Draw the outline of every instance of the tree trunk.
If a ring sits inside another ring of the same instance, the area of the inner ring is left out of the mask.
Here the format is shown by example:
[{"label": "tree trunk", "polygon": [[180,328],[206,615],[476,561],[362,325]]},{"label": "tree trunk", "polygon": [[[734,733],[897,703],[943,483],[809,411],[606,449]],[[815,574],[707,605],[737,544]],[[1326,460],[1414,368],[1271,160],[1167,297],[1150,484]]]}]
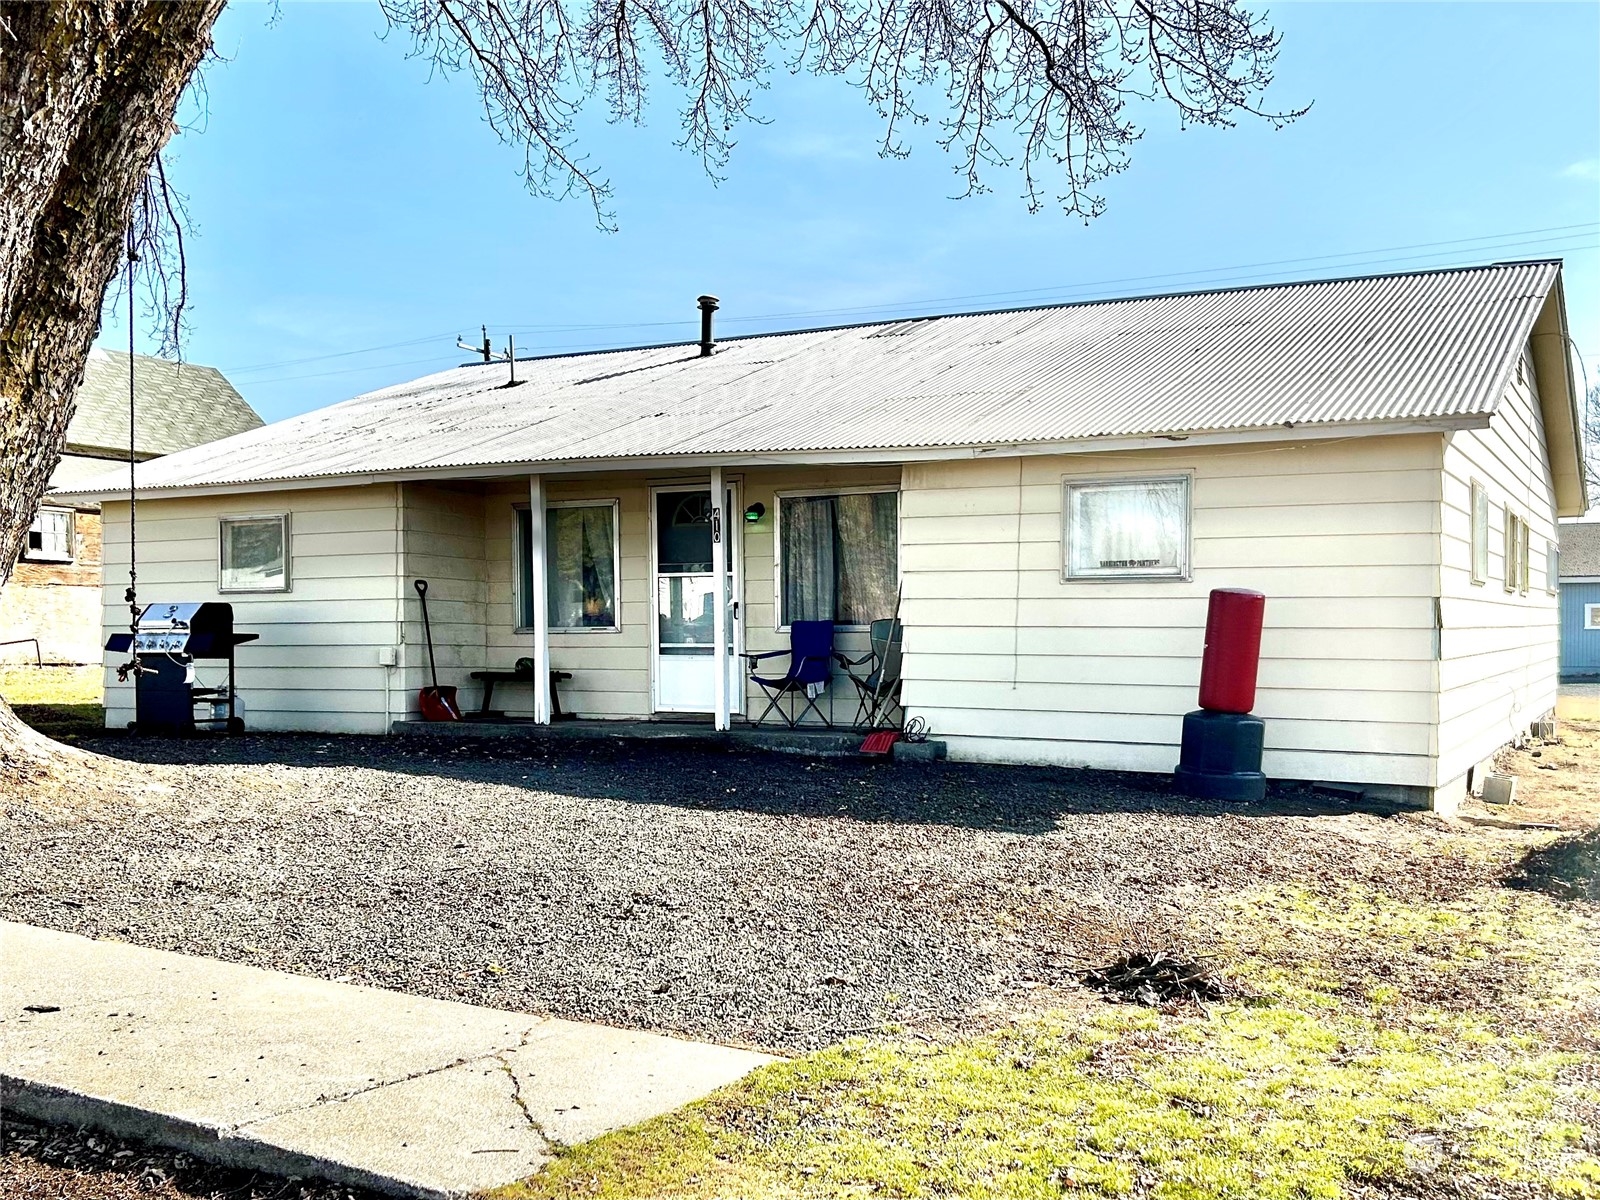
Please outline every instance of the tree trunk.
[{"label": "tree trunk", "polygon": [[[45,4],[0,0],[0,588],[9,579],[44,491],[60,457],[87,355],[98,330],[105,292],[121,258],[133,201],[156,155],[174,130],[175,109],[188,81],[210,47],[210,31],[226,0],[161,3],[148,0],[66,0]],[[24,736],[0,699],[0,767],[39,759],[39,741]]]}]

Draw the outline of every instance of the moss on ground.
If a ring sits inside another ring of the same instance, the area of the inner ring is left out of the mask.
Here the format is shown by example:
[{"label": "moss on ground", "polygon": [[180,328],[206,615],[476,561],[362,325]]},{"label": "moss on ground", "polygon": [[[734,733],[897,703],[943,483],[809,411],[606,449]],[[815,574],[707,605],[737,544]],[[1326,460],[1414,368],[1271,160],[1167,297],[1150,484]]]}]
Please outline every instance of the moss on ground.
[{"label": "moss on ground", "polygon": [[541,1175],[504,1193],[507,1200],[547,1197],[965,1196],[978,1197],[1145,1196],[1171,1200],[1335,1198],[1365,1187],[1454,1195],[1491,1194],[1507,1188],[1555,1196],[1600,1197],[1594,1026],[1600,923],[1595,913],[1537,895],[1488,889],[1449,901],[1407,902],[1371,888],[1331,892],[1259,889],[1229,899],[1210,933],[1249,1000],[1200,1012],[1168,1013],[1114,1006],[1034,1018],[987,1036],[951,1041],[857,1040],[764,1070],[686,1110],[567,1150]]}]

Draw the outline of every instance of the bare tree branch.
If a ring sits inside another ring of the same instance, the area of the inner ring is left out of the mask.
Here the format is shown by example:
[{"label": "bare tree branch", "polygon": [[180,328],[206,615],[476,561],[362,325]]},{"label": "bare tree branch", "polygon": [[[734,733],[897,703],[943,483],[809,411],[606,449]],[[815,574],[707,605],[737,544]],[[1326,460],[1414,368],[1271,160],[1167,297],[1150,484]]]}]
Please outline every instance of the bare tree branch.
[{"label": "bare tree branch", "polygon": [[786,69],[842,78],[856,86],[885,122],[879,152],[899,157],[909,153],[908,129],[929,123],[935,105],[942,107],[937,144],[953,155],[964,196],[986,191],[993,170],[1017,166],[1030,209],[1042,209],[1051,192],[1063,211],[1090,219],[1105,209],[1095,185],[1128,166],[1128,150],[1143,132],[1127,111],[1134,101],[1155,101],[1176,109],[1182,124],[1230,126],[1244,114],[1281,126],[1307,109],[1269,110],[1261,100],[1273,77],[1280,37],[1241,0],[379,0],[392,29],[408,31],[415,53],[441,72],[467,71],[481,88],[488,123],[500,138],[524,149],[524,177],[537,195],[586,194],[603,226],[612,226],[609,181],[577,148],[579,119],[592,96],[611,120],[641,120],[653,71],[681,93],[682,144],[719,179],[735,146],[734,127],[757,117],[752,100],[772,72],[772,54],[784,48]]}]

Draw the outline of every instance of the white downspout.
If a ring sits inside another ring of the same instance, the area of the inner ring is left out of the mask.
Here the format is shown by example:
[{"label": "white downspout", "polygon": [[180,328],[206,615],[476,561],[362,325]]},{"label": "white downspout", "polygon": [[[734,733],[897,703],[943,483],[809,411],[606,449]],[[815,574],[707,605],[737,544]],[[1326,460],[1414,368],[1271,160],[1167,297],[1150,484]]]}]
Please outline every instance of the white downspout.
[{"label": "white downspout", "polygon": [[536,676],[533,684],[535,723],[542,725],[550,725],[552,709],[549,676],[551,668],[549,652],[548,580],[546,558],[546,513],[542,475],[529,476],[530,536],[529,566],[535,666]]},{"label": "white downspout", "polygon": [[712,537],[712,569],[715,591],[713,608],[714,626],[714,728],[719,731],[730,728],[728,684],[728,671],[727,556],[728,540],[725,485],[721,466],[711,469]]}]

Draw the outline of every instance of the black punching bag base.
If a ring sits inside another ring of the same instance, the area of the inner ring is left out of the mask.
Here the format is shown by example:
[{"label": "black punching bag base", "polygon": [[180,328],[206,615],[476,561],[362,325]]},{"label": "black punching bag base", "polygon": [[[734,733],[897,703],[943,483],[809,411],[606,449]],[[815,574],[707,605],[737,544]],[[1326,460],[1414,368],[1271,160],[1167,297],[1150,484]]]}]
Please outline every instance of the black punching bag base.
[{"label": "black punching bag base", "polygon": [[1252,715],[1197,710],[1184,716],[1180,762],[1174,773],[1175,787],[1182,794],[1197,798],[1241,802],[1261,801],[1266,797],[1266,778],[1260,769],[1264,742],[1264,721]]}]

